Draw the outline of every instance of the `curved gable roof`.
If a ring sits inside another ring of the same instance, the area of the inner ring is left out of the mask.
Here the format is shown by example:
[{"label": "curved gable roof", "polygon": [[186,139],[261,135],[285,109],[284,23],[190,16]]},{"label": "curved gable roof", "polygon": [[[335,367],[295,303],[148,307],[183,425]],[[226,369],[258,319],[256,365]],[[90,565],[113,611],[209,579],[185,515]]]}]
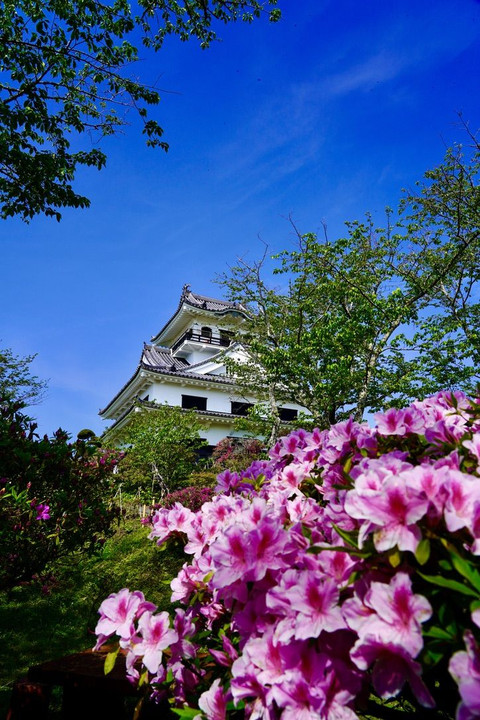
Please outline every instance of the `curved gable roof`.
[{"label": "curved gable roof", "polygon": [[246,315],[247,311],[243,305],[221,299],[217,299],[195,293],[190,288],[190,284],[184,284],[179,303],[175,312],[172,316],[151,340],[153,342],[157,341],[178,316],[181,312],[184,305],[200,310],[213,313],[216,315],[234,312]]}]

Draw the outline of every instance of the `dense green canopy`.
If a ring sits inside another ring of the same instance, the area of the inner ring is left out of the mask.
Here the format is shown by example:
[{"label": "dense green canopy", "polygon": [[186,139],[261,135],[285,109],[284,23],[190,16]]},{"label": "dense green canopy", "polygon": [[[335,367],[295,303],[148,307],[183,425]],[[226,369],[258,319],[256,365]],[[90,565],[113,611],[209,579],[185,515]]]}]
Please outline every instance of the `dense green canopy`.
[{"label": "dense green canopy", "polygon": [[116,133],[125,123],[127,111],[133,109],[142,118],[147,145],[167,149],[168,145],[162,138],[163,130],[155,119],[148,118],[147,107],[159,104],[159,91],[144,84],[129,69],[139,59],[135,38],[142,37],[143,44],[156,50],[160,49],[166,36],[177,35],[183,42],[193,37],[205,48],[216,39],[218,24],[239,21],[250,22],[266,10],[272,22],[278,19],[277,0],[180,0],[141,0],[135,10],[126,0],[103,3],[93,0],[5,0],[0,13],[0,217],[18,215],[25,221],[40,213],[60,219],[60,207],[88,207],[89,199],[75,191],[72,184],[78,166],[104,167],[106,155],[92,140]]}]

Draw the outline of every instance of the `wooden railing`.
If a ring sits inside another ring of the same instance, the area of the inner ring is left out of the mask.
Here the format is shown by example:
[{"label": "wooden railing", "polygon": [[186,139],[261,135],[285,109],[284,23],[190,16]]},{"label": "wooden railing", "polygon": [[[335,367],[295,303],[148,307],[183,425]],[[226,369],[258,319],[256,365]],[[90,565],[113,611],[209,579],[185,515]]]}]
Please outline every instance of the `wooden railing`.
[{"label": "wooden railing", "polygon": [[172,347],[172,353],[185,342],[190,341],[222,347],[228,347],[231,343],[231,339],[227,337],[214,337],[193,332],[192,330],[188,330],[180,337]]}]

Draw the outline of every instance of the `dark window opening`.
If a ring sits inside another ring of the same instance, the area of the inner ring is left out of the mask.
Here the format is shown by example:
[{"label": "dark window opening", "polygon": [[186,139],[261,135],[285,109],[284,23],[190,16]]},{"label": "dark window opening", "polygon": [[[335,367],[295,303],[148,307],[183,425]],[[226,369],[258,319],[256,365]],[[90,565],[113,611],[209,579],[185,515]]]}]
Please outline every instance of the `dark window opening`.
[{"label": "dark window opening", "polygon": [[182,395],[182,408],[187,409],[207,410],[207,398],[203,397],[187,395]]},{"label": "dark window opening", "polygon": [[296,409],[284,408],[279,408],[279,416],[282,421],[286,421],[287,422],[295,420],[298,416],[298,412]]},{"label": "dark window opening", "polygon": [[[213,453],[215,446],[211,445],[203,445],[196,449],[196,455],[198,459],[209,459]],[[203,442],[207,442],[205,438],[201,438]]]},{"label": "dark window opening", "polygon": [[252,403],[232,401],[231,404],[231,413],[236,415],[247,416],[249,409],[253,407]]},{"label": "dark window opening", "polygon": [[212,329],[209,327],[207,327],[206,326],[201,328],[201,339],[211,340],[212,336]]}]

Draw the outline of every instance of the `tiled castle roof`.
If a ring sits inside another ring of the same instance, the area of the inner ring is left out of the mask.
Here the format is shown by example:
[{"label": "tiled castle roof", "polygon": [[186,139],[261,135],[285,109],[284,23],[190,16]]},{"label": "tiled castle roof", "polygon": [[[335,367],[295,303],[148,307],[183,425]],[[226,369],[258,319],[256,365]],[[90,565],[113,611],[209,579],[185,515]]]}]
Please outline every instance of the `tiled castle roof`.
[{"label": "tiled castle roof", "polygon": [[197,294],[191,291],[189,285],[185,285],[183,289],[179,307],[184,303],[200,308],[215,312],[221,312],[227,310],[237,310],[245,313],[245,309],[243,306],[230,301],[221,300]]},{"label": "tiled castle roof", "polygon": [[181,370],[188,367],[189,363],[186,359],[173,356],[169,348],[163,348],[145,343],[142,354],[140,364],[147,369],[162,369],[174,371]]}]

